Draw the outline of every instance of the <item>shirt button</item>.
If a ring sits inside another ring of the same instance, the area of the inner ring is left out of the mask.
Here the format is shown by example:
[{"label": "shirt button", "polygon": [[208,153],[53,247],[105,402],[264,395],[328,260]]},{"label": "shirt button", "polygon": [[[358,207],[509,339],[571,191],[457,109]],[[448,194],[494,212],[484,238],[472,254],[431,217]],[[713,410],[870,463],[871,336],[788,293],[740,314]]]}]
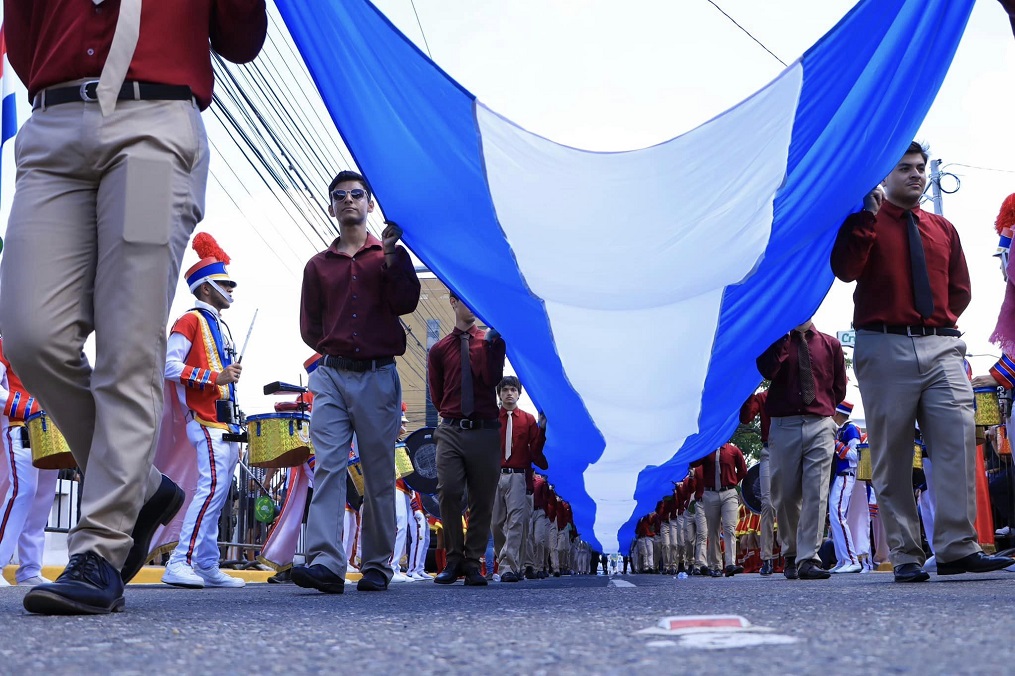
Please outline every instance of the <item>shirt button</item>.
[{"label": "shirt button", "polygon": [[352,278],[353,280],[357,280],[357,276],[355,275],[353,275]]},{"label": "shirt button", "polygon": [[86,51],[89,56],[93,56],[95,52],[94,53],[94,49],[90,48]]},{"label": "shirt button", "polygon": [[357,314],[355,313],[353,313],[352,316],[353,318],[357,318]]},{"label": "shirt button", "polygon": [[354,351],[358,353],[360,350],[359,348],[355,348],[355,350]]},{"label": "shirt button", "polygon": [[358,334],[357,332],[353,332],[353,334],[352,334],[354,337],[359,335]]},{"label": "shirt button", "polygon": [[357,295],[353,294],[352,297],[352,299],[357,299]]}]

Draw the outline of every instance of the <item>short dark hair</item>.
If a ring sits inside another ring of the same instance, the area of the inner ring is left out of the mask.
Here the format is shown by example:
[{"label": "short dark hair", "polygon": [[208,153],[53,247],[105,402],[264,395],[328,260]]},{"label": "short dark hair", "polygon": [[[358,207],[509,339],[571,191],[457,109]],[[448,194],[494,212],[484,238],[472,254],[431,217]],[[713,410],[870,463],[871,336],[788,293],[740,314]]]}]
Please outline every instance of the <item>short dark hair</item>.
[{"label": "short dark hair", "polygon": [[519,380],[516,376],[504,376],[495,389],[498,395],[504,387],[514,387],[520,394],[523,390]]},{"label": "short dark hair", "polygon": [[343,170],[338,173],[332,181],[328,189],[327,195],[329,204],[331,201],[331,194],[337,185],[344,182],[359,182],[364,188],[367,194],[366,196],[368,200],[372,199],[373,191],[371,186],[365,177],[358,173],[350,170]]},{"label": "short dark hair", "polygon": [[920,154],[925,164],[928,160],[928,152],[929,148],[916,140],[912,141],[904,155],[915,154]]},{"label": "short dark hair", "polygon": [[460,299],[458,295],[453,291],[449,290],[449,299],[453,300],[460,301]]}]

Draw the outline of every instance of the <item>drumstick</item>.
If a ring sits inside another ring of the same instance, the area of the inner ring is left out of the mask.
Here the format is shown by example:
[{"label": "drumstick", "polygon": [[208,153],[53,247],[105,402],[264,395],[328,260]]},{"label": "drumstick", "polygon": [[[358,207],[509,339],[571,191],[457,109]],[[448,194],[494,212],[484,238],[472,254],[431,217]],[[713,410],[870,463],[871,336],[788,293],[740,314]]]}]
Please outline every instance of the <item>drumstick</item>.
[{"label": "drumstick", "polygon": [[250,339],[252,331],[259,309],[255,309],[255,312],[251,322],[250,326],[246,335],[245,340],[238,359],[237,358],[237,363],[241,363],[246,349]]}]

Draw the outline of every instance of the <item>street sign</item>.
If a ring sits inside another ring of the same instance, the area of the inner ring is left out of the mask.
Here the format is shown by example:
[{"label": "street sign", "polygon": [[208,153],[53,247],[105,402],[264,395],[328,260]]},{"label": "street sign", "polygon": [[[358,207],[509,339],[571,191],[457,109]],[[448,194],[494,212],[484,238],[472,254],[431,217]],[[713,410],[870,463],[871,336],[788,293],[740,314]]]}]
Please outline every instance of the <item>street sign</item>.
[{"label": "street sign", "polygon": [[856,334],[855,330],[848,330],[846,331],[841,331],[837,332],[837,338],[843,347],[855,347],[855,342]]}]

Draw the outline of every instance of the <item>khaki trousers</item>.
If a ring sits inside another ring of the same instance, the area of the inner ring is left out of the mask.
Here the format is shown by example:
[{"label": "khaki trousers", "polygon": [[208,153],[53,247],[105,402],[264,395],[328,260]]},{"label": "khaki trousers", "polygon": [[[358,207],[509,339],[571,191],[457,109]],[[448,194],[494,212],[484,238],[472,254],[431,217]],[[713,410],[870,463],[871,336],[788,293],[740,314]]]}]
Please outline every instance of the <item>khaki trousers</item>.
[{"label": "khaki trousers", "polygon": [[[62,431],[85,478],[81,494],[81,517],[67,539],[70,554],[94,551],[120,569],[132,544],[131,533],[142,503],[157,491],[161,476],[152,466],[162,405],[168,316],[187,242],[203,215],[208,165],[208,147],[199,109],[190,101],[120,101],[111,116],[103,117],[97,103],[68,103],[35,110],[16,137],[17,180],[0,275],[0,317],[6,354],[27,388],[38,399]],[[82,345],[95,332],[95,367],[86,360]]]},{"label": "khaki trousers", "polygon": [[534,496],[530,493],[526,493],[525,500],[525,506],[522,517],[523,533],[520,560],[526,569],[530,567],[536,570],[536,560],[534,546],[534,534],[533,527],[534,513],[533,508]]},{"label": "khaki trousers", "polygon": [[736,544],[735,529],[739,513],[739,501],[736,489],[732,488],[720,491],[705,490],[703,494],[703,504],[707,526],[709,545],[709,567],[719,568],[719,546],[720,534],[725,543],[724,561],[726,566],[735,565],[736,557]]},{"label": "khaki trousers", "polygon": [[557,539],[557,544],[559,563],[562,569],[568,569],[571,567],[570,552],[570,531],[565,527],[563,530],[558,528]]},{"label": "khaki trousers", "polygon": [[[441,424],[433,437],[437,442],[436,462],[439,501],[444,529],[445,546],[448,566],[458,566],[470,569],[480,569],[480,559],[485,553],[490,533],[490,526],[500,473],[499,429],[485,429],[465,430]],[[462,497],[468,489],[468,531],[464,534],[460,515]]]},{"label": "khaki trousers", "polygon": [[695,533],[694,538],[694,545],[695,565],[699,568],[706,565],[706,548],[708,540],[708,529],[703,501],[695,501],[695,512],[693,516]]},{"label": "khaki trousers", "polygon": [[532,538],[533,564],[536,571],[545,571],[547,567],[547,556],[546,541],[548,537],[549,521],[542,509],[534,509],[531,522]]},{"label": "khaki trousers", "polygon": [[525,473],[500,474],[493,506],[493,523],[494,545],[497,556],[499,574],[503,576],[505,572],[524,573],[522,554],[525,524],[528,519]]},{"label": "khaki trousers", "polygon": [[857,334],[855,367],[865,408],[873,469],[872,479],[894,566],[910,563],[924,564],[925,555],[921,546],[920,525],[912,483],[912,469],[915,421],[919,423],[924,440],[933,457],[934,473],[932,480],[937,510],[933,538],[933,549],[939,562],[952,562],[980,550],[975,529],[975,454],[976,450],[972,390],[963,366],[966,344],[957,337],[929,336],[915,338],[860,330]]},{"label": "khaki trousers", "polygon": [[548,523],[546,544],[549,554],[551,570],[560,573],[560,559],[557,547],[558,531],[555,520],[546,519]]},{"label": "khaki trousers", "polygon": [[809,560],[820,562],[817,554],[822,539],[826,516],[830,474],[837,428],[832,418],[813,416],[773,417],[769,435],[772,499],[775,508],[783,557],[795,557],[797,564]]},{"label": "khaki trousers", "polygon": [[[390,580],[393,574],[392,560],[396,536],[394,445],[399,431],[401,387],[395,364],[391,364],[371,371],[361,372],[345,371],[322,365],[310,375],[309,387],[314,396],[310,431],[316,454],[313,491],[308,515],[305,539],[307,565],[322,565],[343,578],[347,569],[349,554],[344,548],[344,520],[349,452],[355,434],[365,485],[361,525],[361,571],[375,570]],[[451,526],[445,522],[445,533]]]},{"label": "khaki trousers", "polygon": [[770,451],[767,442],[763,447],[760,454],[760,465],[759,474],[762,509],[760,517],[760,538],[761,556],[763,560],[773,559],[774,540],[775,510],[771,495],[771,474]]}]

